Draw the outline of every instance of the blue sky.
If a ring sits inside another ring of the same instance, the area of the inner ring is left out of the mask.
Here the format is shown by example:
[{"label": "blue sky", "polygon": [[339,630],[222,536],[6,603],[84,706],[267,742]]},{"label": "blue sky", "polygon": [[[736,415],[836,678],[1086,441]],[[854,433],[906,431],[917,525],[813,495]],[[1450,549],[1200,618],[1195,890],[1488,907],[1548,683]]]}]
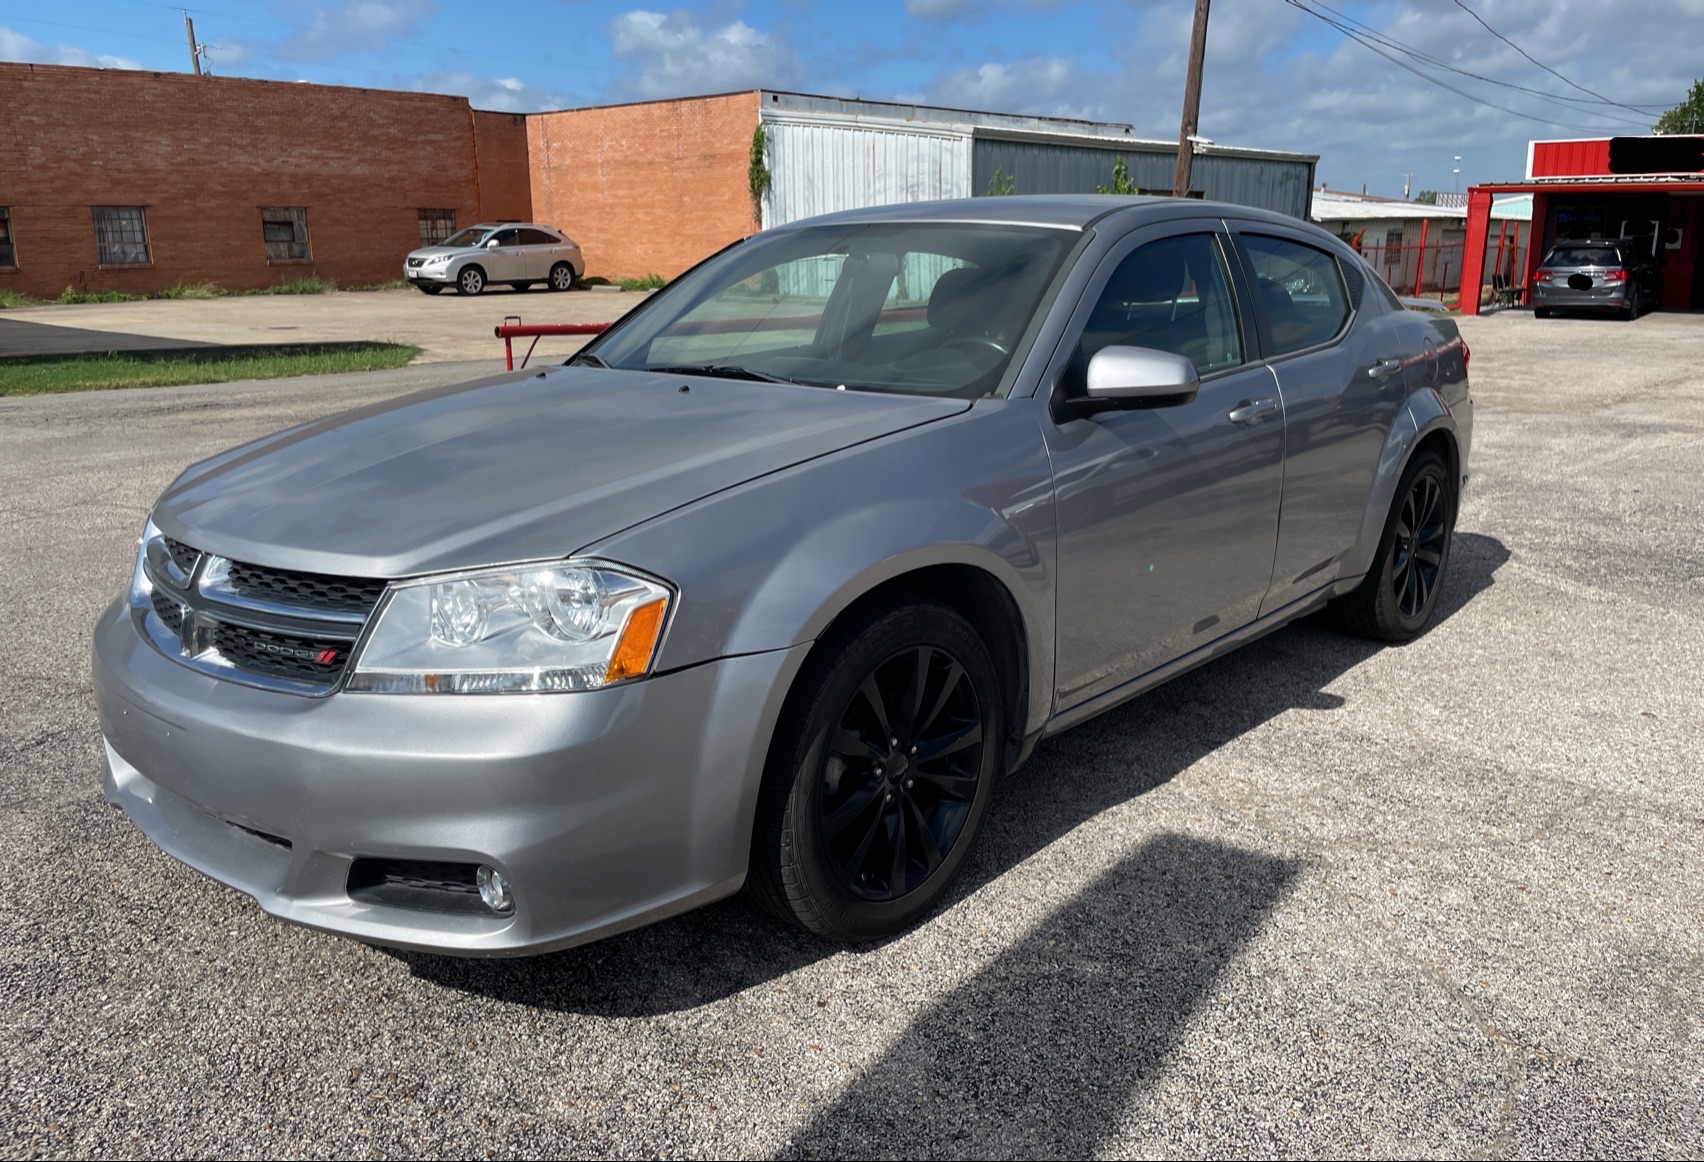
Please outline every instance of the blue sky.
[{"label": "blue sky", "polygon": [[[536,0],[478,4],[459,0],[346,0],[282,3],[199,0],[189,8],[215,74],[463,93],[480,108],[534,110],[762,86],[1129,122],[1144,136],[1175,138],[1193,0],[721,0],[677,5]],[[1408,172],[1417,191],[1520,176],[1527,139],[1639,132],[1704,72],[1704,0],[1300,0],[1213,0],[1201,132],[1219,142],[1319,153],[1319,176],[1335,187],[1398,195]],[[56,5],[0,0],[0,59],[183,71],[189,66],[180,6],[153,0],[70,0]],[[1411,74],[1303,10],[1302,6],[1388,40],[1384,50],[1469,94],[1455,94]]]}]

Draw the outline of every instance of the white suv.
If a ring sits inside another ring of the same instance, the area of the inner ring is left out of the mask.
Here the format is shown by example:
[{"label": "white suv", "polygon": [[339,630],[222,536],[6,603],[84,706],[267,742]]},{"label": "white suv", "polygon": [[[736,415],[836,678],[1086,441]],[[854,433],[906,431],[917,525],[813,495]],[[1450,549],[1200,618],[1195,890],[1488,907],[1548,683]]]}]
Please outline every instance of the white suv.
[{"label": "white suv", "polygon": [[503,222],[476,224],[458,232],[439,245],[417,249],[406,256],[404,277],[424,293],[435,294],[452,285],[463,295],[479,295],[490,283],[505,283],[521,291],[538,282],[545,282],[552,291],[568,291],[586,269],[579,245],[555,228],[532,223]]}]

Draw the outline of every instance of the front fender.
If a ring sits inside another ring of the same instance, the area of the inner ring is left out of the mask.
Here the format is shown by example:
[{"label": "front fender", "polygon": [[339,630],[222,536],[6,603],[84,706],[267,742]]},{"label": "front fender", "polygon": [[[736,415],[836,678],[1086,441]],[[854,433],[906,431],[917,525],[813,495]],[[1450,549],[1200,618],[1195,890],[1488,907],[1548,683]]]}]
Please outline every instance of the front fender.
[{"label": "front fender", "polygon": [[1355,545],[1346,558],[1338,591],[1343,592],[1353,587],[1371,567],[1402,475],[1415,449],[1423,439],[1439,431],[1447,432],[1459,464],[1464,461],[1457,418],[1449,405],[1435,389],[1426,387],[1410,393],[1391,426],[1382,449]]},{"label": "front fender", "polygon": [[595,545],[587,551],[648,570],[675,582],[682,594],[656,662],[665,671],[722,657],[785,648],[815,639],[845,609],[876,586],[916,569],[948,564],[980,568],[1004,587],[1018,609],[1028,650],[1030,697],[1028,729],[1037,729],[1049,711],[1053,672],[1054,527],[1050,472],[1031,401],[985,400],[964,413],[844,450],[700,500]]}]

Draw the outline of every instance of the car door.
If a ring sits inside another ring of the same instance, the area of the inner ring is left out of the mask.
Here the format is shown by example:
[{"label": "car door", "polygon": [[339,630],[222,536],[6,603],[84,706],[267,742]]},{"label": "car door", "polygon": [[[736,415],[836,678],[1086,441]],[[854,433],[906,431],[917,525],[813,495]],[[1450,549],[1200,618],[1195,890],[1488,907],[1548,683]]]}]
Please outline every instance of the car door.
[{"label": "car door", "polygon": [[508,227],[496,231],[485,243],[485,250],[481,265],[485,268],[488,281],[495,282],[518,281],[527,277],[525,273],[525,261],[518,228]]},{"label": "car door", "polygon": [[525,277],[536,280],[546,279],[553,264],[560,256],[562,244],[558,238],[542,230],[531,228],[526,228],[521,231],[520,243],[525,265]]},{"label": "car door", "polygon": [[[1058,539],[1056,706],[1061,711],[1140,676],[1254,620],[1270,580],[1279,511],[1283,446],[1281,405],[1271,369],[1250,361],[1251,349],[1224,234],[1209,220],[1135,231],[1103,260],[1076,311],[1056,363],[1051,425],[1044,425],[1054,473]],[[1100,348],[1114,344],[1155,348],[1190,357],[1202,379],[1196,397],[1182,405],[1080,413],[1087,361]]]},{"label": "car door", "polygon": [[1367,292],[1365,274],[1357,268],[1350,273],[1358,293],[1351,300],[1350,283],[1336,256],[1302,233],[1263,223],[1240,224],[1229,223],[1250,283],[1261,344],[1277,381],[1284,407],[1286,439],[1282,510],[1271,586],[1262,609],[1263,615],[1301,598],[1340,577],[1343,558],[1356,542],[1386,435],[1414,375],[1424,376],[1427,362],[1417,326],[1403,327],[1408,312],[1388,311]]}]

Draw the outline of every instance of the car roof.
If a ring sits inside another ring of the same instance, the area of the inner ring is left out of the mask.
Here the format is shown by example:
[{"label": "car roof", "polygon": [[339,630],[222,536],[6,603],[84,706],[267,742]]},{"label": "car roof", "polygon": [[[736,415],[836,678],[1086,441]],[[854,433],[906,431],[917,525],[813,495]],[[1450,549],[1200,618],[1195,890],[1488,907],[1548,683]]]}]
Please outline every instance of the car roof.
[{"label": "car roof", "polygon": [[779,228],[889,222],[979,222],[1082,229],[1114,213],[1151,218],[1156,222],[1170,219],[1232,217],[1297,227],[1310,225],[1300,219],[1250,207],[1210,201],[1159,196],[1123,195],[1056,194],[995,196],[893,204],[832,213],[795,222]]}]

